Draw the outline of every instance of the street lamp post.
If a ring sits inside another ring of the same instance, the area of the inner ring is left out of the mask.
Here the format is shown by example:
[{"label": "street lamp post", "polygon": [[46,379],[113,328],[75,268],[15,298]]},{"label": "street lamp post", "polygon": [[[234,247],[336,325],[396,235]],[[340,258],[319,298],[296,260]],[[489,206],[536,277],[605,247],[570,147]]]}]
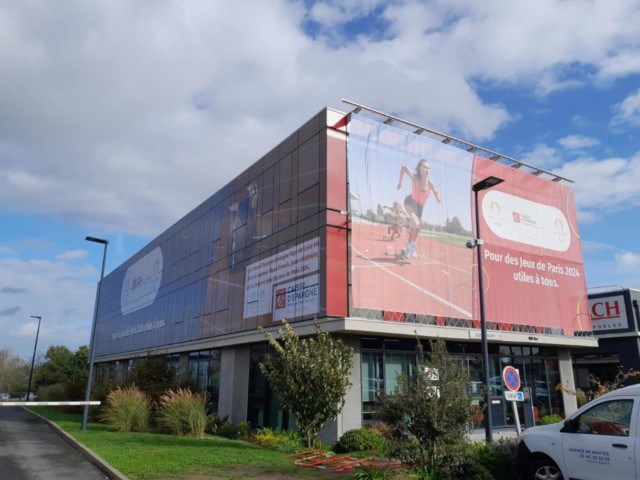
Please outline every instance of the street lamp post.
[{"label": "street lamp post", "polygon": [[41,321],[41,316],[31,316],[31,318],[38,319],[38,324],[36,337],[33,355],[31,365],[27,393],[26,397],[26,401],[29,401],[31,390],[33,373],[36,353],[38,341],[40,327]]},{"label": "street lamp post", "polygon": [[85,402],[81,427],[81,431],[85,431],[87,427],[89,408],[89,404],[93,379],[94,365],[95,335],[99,306],[101,290],[104,277],[108,240],[87,236],[85,240],[105,245],[104,247],[100,282],[98,286],[90,339],[89,352],[89,369],[85,397]]},{"label": "street lamp post", "polygon": [[483,379],[485,394],[485,432],[486,442],[490,444],[493,440],[492,429],[492,416],[490,398],[489,365],[487,330],[484,300],[483,275],[482,264],[482,247],[483,243],[480,233],[480,220],[478,200],[478,192],[491,188],[505,180],[492,176],[490,176],[473,185],[472,189],[474,193],[476,232],[476,238],[474,242],[471,242],[471,247],[477,247],[478,281],[478,289],[480,312],[481,334],[481,339],[483,359]]}]

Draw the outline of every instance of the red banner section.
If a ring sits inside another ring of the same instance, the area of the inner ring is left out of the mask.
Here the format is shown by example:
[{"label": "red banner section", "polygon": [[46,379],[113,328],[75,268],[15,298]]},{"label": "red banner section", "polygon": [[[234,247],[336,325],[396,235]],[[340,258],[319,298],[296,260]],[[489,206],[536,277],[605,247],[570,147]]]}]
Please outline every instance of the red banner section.
[{"label": "red banner section", "polygon": [[480,216],[480,235],[484,242],[482,251],[485,274],[485,300],[487,319],[507,325],[514,324],[535,326],[540,333],[544,328],[557,329],[557,333],[572,335],[575,331],[591,331],[581,248],[572,191],[568,186],[540,178],[477,156],[474,160],[473,184],[491,176],[500,177],[505,181],[490,189],[478,192]]},{"label": "red banner section", "polygon": [[349,125],[348,164],[352,224],[351,249],[351,315],[388,320],[468,327],[479,326],[476,249],[468,249],[466,244],[476,236],[472,185],[490,176],[500,177],[505,182],[479,193],[486,312],[490,328],[571,335],[577,330],[591,331],[589,318],[581,250],[571,188],[471,154],[464,150],[353,114]]}]

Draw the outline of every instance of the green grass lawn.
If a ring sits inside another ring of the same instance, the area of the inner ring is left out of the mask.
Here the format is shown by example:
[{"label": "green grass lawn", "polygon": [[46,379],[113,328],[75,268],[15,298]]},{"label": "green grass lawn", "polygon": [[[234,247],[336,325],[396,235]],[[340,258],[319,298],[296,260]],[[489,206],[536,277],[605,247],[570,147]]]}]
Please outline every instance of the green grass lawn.
[{"label": "green grass lawn", "polygon": [[81,414],[63,413],[52,407],[31,407],[33,411],[48,419],[105,460],[115,468],[131,479],[183,479],[196,478],[200,480],[213,479],[265,479],[272,478],[278,480],[302,478],[312,479],[334,477],[326,472],[294,466],[291,459],[285,459],[281,453],[256,446],[247,442],[230,440],[214,436],[207,436],[203,439],[196,439],[188,437],[179,437],[160,432],[140,433],[120,433],[111,431],[103,424],[89,423],[87,431],[81,431]]}]

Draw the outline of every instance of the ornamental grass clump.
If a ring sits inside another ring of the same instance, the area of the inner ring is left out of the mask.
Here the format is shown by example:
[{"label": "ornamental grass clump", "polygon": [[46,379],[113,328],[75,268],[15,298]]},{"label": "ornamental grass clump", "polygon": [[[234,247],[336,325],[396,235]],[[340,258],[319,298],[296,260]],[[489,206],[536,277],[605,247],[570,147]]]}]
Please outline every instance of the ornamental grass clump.
[{"label": "ornamental grass clump", "polygon": [[208,395],[206,392],[198,393],[194,393],[189,389],[184,389],[180,388],[176,390],[169,390],[160,397],[160,404],[158,421],[160,425],[168,428],[175,434],[179,436],[190,435],[196,438],[202,438],[208,422]]},{"label": "ornamental grass clump", "polygon": [[117,387],[108,394],[106,398],[106,405],[100,417],[101,421],[120,432],[143,431],[147,430],[149,422],[149,415],[151,403],[147,396],[134,385],[125,388]]}]

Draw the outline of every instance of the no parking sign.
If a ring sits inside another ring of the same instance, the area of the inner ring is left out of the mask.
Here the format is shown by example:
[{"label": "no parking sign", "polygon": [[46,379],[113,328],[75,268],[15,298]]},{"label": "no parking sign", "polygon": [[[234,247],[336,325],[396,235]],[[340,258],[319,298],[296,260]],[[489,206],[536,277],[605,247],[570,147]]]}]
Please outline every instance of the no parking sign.
[{"label": "no parking sign", "polygon": [[511,391],[518,391],[521,385],[519,373],[517,369],[512,366],[508,366],[503,369],[502,376],[503,381],[506,387]]},{"label": "no parking sign", "polygon": [[509,391],[504,391],[504,396],[507,401],[511,401],[518,437],[521,432],[519,414],[515,402],[524,400],[523,392],[519,391],[521,385],[519,371],[512,366],[508,366],[503,369],[502,375],[503,383]]}]

